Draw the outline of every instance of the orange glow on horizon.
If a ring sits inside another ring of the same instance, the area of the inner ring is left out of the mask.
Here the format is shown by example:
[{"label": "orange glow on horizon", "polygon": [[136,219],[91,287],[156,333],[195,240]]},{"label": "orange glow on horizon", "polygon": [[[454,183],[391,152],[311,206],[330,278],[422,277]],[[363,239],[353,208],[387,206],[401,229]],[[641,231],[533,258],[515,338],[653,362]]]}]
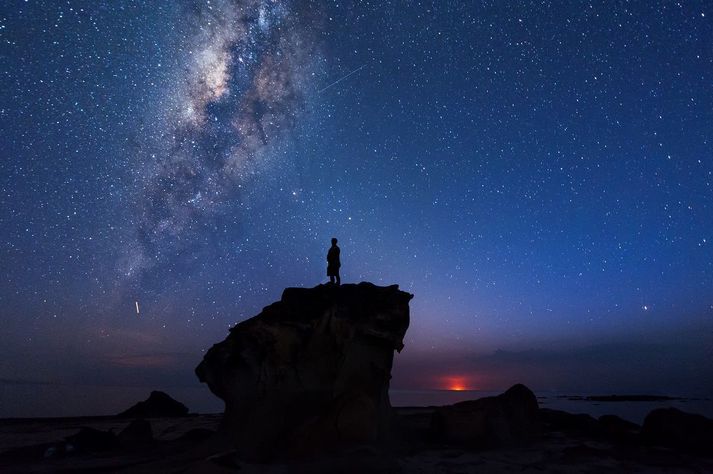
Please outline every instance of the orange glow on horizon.
[{"label": "orange glow on horizon", "polygon": [[445,383],[444,382],[445,389],[453,391],[462,391],[470,389],[467,378],[463,376],[447,376],[443,378]]}]

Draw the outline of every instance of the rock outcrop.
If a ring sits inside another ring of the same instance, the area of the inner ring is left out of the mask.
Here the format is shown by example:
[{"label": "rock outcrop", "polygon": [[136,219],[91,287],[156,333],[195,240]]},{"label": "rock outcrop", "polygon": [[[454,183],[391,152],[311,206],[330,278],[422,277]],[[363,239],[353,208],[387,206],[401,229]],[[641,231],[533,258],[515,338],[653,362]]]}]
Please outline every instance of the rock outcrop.
[{"label": "rock outcrop", "polygon": [[662,408],[651,411],[646,417],[641,431],[641,435],[644,441],[651,444],[665,446],[691,452],[713,456],[713,421],[701,415],[687,413],[675,408]]},{"label": "rock outcrop", "polygon": [[148,399],[138,403],[116,416],[126,418],[174,417],[186,416],[189,410],[185,405],[177,401],[164,392],[158,391],[152,391]]},{"label": "rock outcrop", "polygon": [[388,393],[394,350],[400,351],[409,322],[409,302],[413,295],[399,290],[397,286],[381,287],[368,283],[340,285],[320,285],[314,288],[289,288],[284,291],[281,300],[264,308],[260,314],[233,327],[225,340],[213,346],[196,369],[197,376],[210,387],[211,391],[226,402],[222,431],[229,436],[243,458],[258,460],[281,458],[304,458],[346,446],[385,442],[391,435],[392,413]]},{"label": "rock outcrop", "polygon": [[603,415],[598,418],[599,427],[600,426],[604,437],[618,443],[623,443],[634,444],[638,442],[638,438],[641,430],[641,426],[615,415]]},{"label": "rock outcrop", "polygon": [[596,437],[600,437],[604,435],[603,428],[599,421],[590,415],[581,413],[575,414],[559,410],[544,408],[539,409],[540,418],[549,430],[562,432],[577,436]]},{"label": "rock outcrop", "polygon": [[472,448],[488,448],[510,446],[526,442],[537,436],[541,430],[538,414],[538,403],[535,394],[522,384],[517,384],[501,395],[457,403],[453,405],[441,407],[434,412],[431,421],[431,433],[434,439],[441,442],[457,444]]}]

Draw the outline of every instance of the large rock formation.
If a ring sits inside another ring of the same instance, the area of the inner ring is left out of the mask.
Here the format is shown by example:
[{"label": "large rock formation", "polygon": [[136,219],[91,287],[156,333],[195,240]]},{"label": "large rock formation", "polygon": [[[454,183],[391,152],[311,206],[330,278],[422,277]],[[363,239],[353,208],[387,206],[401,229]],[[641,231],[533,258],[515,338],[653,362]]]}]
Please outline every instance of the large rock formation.
[{"label": "large rock formation", "polygon": [[213,393],[225,401],[225,412],[222,430],[231,438],[243,458],[263,460],[279,457],[306,457],[351,444],[383,442],[389,438],[392,413],[388,393],[394,350],[400,351],[409,322],[409,302],[413,295],[399,290],[397,286],[381,287],[368,283],[337,286],[321,285],[311,289],[290,287],[284,291],[281,300],[267,307],[258,315],[235,326],[224,341],[213,346],[195,371],[199,379],[208,384]]}]

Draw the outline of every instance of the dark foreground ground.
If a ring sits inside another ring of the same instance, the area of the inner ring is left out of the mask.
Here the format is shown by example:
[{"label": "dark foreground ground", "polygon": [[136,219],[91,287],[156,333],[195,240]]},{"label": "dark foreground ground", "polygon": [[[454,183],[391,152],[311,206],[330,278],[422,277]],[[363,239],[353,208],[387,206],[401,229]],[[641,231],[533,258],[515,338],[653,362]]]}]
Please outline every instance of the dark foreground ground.
[{"label": "dark foreground ground", "polygon": [[[546,421],[559,419],[559,414],[543,410],[544,432],[539,439],[525,446],[502,449],[474,451],[458,447],[434,444],[428,441],[428,425],[433,409],[427,408],[398,408],[401,442],[388,454],[373,447],[354,448],[348,452],[315,461],[289,465],[279,464],[264,465],[244,463],[237,459],[230,448],[216,433],[221,415],[195,415],[178,418],[151,418],[148,436],[145,423],[137,429],[124,431],[132,420],[109,417],[89,417],[56,419],[0,420],[0,473],[108,472],[157,473],[283,473],[394,472],[417,473],[549,472],[556,473],[632,472],[673,473],[713,472],[713,458],[666,448],[647,445],[637,441],[634,427],[605,435],[591,425],[591,420],[573,418],[563,423]],[[85,430],[84,435],[67,443],[66,438],[77,434],[83,427],[123,435],[103,437],[99,432]]]}]

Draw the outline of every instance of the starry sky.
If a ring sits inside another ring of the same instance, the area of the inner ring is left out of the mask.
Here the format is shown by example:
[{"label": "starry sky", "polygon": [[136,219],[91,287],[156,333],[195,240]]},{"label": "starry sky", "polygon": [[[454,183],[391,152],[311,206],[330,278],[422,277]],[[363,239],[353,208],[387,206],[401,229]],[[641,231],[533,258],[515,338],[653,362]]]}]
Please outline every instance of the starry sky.
[{"label": "starry sky", "polygon": [[395,283],[415,295],[405,350],[396,357],[392,387],[402,389],[460,388],[498,390],[523,381],[535,390],[634,392],[713,395],[713,57],[713,7],[707,1],[450,1],[206,0],[6,1],[0,7],[0,402],[0,416],[112,414],[153,388],[180,394],[196,410],[214,399],[192,374],[204,351],[225,336],[228,328],[276,300],[286,286],[312,286],[327,280],[325,256],[332,236],[340,241],[343,282]]}]

